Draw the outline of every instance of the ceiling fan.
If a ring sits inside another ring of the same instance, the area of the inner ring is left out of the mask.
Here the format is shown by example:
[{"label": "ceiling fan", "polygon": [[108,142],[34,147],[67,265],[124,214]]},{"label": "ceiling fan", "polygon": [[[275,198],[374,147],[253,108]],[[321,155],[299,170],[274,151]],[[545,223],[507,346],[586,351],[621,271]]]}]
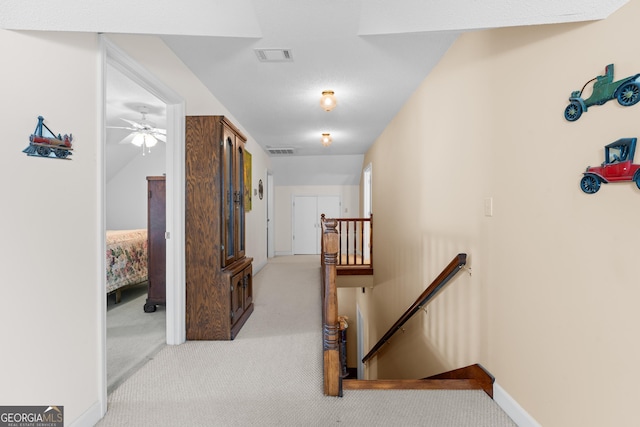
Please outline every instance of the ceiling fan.
[{"label": "ceiling fan", "polygon": [[142,148],[143,154],[150,151],[150,148],[156,145],[158,140],[166,142],[166,129],[162,129],[155,127],[155,124],[146,120],[146,116],[148,113],[148,109],[145,105],[140,107],[141,120],[137,121],[122,118],[120,119],[130,124],[130,126],[125,126],[121,127],[115,126],[109,126],[109,128],[116,129],[125,129],[131,131],[131,133],[120,141],[120,144],[127,144],[129,143]]}]

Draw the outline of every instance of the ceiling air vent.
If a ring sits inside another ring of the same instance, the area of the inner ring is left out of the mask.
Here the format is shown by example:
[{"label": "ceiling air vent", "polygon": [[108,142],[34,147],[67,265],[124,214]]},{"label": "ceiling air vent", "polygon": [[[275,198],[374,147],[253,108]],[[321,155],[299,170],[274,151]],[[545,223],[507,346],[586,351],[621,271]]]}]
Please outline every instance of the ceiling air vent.
[{"label": "ceiling air vent", "polygon": [[255,52],[258,58],[261,62],[292,62],[293,58],[291,49],[254,49]]},{"label": "ceiling air vent", "polygon": [[290,155],[294,154],[294,149],[292,148],[274,147],[270,147],[266,149],[270,154],[279,155]]}]

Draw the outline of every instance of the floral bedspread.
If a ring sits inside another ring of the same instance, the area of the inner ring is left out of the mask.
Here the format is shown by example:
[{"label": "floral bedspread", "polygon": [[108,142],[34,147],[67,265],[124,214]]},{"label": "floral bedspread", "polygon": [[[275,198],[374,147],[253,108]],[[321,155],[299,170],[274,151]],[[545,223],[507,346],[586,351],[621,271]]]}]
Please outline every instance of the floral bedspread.
[{"label": "floral bedspread", "polygon": [[139,283],[147,280],[148,276],[147,247],[147,229],[140,229],[138,230],[108,230],[106,236],[106,265],[107,293],[111,292],[121,287],[131,284]]}]

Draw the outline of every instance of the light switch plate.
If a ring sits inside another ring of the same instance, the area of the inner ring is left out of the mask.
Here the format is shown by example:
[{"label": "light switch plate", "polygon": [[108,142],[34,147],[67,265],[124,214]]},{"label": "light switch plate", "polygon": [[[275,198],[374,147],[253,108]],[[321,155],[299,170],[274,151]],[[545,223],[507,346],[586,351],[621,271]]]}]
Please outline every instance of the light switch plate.
[{"label": "light switch plate", "polygon": [[494,198],[490,197],[484,199],[484,212],[485,216],[492,217],[493,215],[493,199]]}]

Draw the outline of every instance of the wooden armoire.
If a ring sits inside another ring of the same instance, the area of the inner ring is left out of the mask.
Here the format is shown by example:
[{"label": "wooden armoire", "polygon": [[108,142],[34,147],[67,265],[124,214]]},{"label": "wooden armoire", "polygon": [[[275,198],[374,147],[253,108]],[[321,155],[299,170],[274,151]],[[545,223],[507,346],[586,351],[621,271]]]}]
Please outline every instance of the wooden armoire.
[{"label": "wooden armoire", "polygon": [[148,269],[148,286],[147,299],[143,308],[147,313],[156,311],[156,305],[166,305],[166,239],[165,235],[166,229],[166,181],[165,176],[147,176],[148,202],[147,223]]},{"label": "wooden armoire", "polygon": [[252,258],[245,257],[244,148],[246,139],[234,125],[223,116],[186,116],[185,173],[186,177],[185,214],[186,312],[186,335],[188,340],[230,340],[234,338],[253,311]]}]

